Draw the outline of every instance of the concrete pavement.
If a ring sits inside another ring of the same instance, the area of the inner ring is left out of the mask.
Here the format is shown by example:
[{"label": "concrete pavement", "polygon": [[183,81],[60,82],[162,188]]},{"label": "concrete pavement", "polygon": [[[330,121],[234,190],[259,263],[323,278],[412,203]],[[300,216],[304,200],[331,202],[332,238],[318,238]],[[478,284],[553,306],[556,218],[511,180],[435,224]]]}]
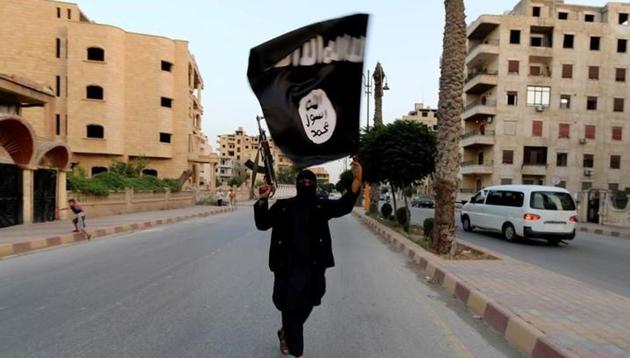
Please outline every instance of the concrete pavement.
[{"label": "concrete pavement", "polygon": [[[244,208],[226,215],[206,217],[95,241],[87,245],[74,245],[61,250],[44,251],[0,261],[0,357],[280,357],[275,332],[279,325],[279,315],[271,301],[272,276],[267,267],[269,233],[254,230],[251,208]],[[337,266],[327,271],[328,291],[321,306],[315,309],[306,326],[306,353],[309,358],[326,357],[520,357],[499,335],[489,332],[482,322],[471,317],[452,297],[423,284],[423,279],[410,269],[408,261],[396,252],[387,249],[350,216],[334,221],[331,227]]]},{"label": "concrete pavement", "polygon": [[391,243],[405,255],[413,260],[425,274],[465,304],[474,313],[482,317],[485,322],[523,352],[534,357],[630,357],[630,299],[508,257],[498,254],[499,260],[459,261],[444,260],[424,250],[399,234],[356,210],[355,214],[386,241]]}]

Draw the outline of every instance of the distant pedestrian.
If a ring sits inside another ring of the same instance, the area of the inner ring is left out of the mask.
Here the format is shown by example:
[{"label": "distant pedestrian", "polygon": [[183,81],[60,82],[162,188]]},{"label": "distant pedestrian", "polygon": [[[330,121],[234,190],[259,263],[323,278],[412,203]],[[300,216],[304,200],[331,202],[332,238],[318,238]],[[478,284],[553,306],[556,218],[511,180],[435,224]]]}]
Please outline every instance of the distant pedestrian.
[{"label": "distant pedestrian", "polygon": [[236,205],[236,192],[231,188],[230,188],[228,196],[229,196],[230,206],[232,206]]},{"label": "distant pedestrian", "polygon": [[[277,309],[281,311],[282,327],[277,333],[280,343],[280,349],[283,354],[290,354],[296,357],[303,357],[303,327],[314,306],[320,305],[325,292],[325,270],[334,266],[330,231],[328,225],[330,219],[343,216],[351,212],[357,199],[361,186],[362,168],[356,159],[351,167],[354,178],[351,188],[338,201],[316,196],[316,174],[306,169],[299,173],[296,180],[297,196],[289,199],[279,200],[269,208],[268,199],[272,190],[272,186],[264,185],[260,191],[260,199],[254,204],[255,224],[260,231],[272,228],[269,258],[269,267],[274,274],[273,301]],[[339,332],[338,337],[342,337],[344,332]]]},{"label": "distant pedestrian", "polygon": [[59,211],[66,210],[71,210],[75,216],[72,221],[74,225],[75,229],[73,232],[78,232],[82,234],[87,240],[90,240],[92,236],[85,230],[86,226],[86,222],[85,221],[86,217],[85,212],[82,207],[78,205],[74,199],[70,199],[68,202],[69,207],[65,208],[60,208]]}]

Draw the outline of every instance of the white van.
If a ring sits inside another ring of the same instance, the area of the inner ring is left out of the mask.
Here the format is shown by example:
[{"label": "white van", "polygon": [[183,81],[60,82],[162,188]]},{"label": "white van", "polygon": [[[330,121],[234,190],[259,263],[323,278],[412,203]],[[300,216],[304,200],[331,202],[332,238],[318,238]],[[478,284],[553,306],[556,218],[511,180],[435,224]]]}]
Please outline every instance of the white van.
[{"label": "white van", "polygon": [[520,237],[545,239],[554,244],[564,240],[572,240],[575,236],[575,225],[577,221],[576,205],[570,193],[563,188],[533,185],[501,185],[485,188],[479,192],[467,203],[462,207],[461,214],[462,227],[466,231],[471,231],[475,228],[502,233],[504,238],[509,241],[514,241]]}]

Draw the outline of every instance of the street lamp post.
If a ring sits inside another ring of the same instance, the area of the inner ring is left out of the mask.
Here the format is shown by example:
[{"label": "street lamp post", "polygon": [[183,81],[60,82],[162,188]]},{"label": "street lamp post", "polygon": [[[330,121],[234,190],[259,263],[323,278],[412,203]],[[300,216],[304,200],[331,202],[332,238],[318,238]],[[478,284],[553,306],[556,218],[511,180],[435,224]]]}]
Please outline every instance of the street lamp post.
[{"label": "street lamp post", "polygon": [[363,88],[364,92],[367,97],[366,103],[367,109],[366,116],[367,126],[368,131],[370,126],[369,124],[370,108],[370,96],[373,92],[373,84],[372,80],[370,76],[370,72],[368,69],[367,73],[367,77],[364,73],[363,76]]}]

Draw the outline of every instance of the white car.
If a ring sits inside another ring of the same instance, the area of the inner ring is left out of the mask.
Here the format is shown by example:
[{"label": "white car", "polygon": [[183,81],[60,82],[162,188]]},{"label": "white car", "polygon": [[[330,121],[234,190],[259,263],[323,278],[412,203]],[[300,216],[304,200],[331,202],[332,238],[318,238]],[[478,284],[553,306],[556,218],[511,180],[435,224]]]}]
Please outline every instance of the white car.
[{"label": "white car", "polygon": [[533,185],[500,185],[486,188],[477,193],[471,200],[462,207],[461,214],[462,227],[466,231],[471,231],[475,228],[502,233],[504,238],[509,241],[515,241],[520,237],[545,239],[554,244],[564,240],[572,240],[575,236],[575,225],[577,221],[576,205],[570,193],[563,188]]}]

